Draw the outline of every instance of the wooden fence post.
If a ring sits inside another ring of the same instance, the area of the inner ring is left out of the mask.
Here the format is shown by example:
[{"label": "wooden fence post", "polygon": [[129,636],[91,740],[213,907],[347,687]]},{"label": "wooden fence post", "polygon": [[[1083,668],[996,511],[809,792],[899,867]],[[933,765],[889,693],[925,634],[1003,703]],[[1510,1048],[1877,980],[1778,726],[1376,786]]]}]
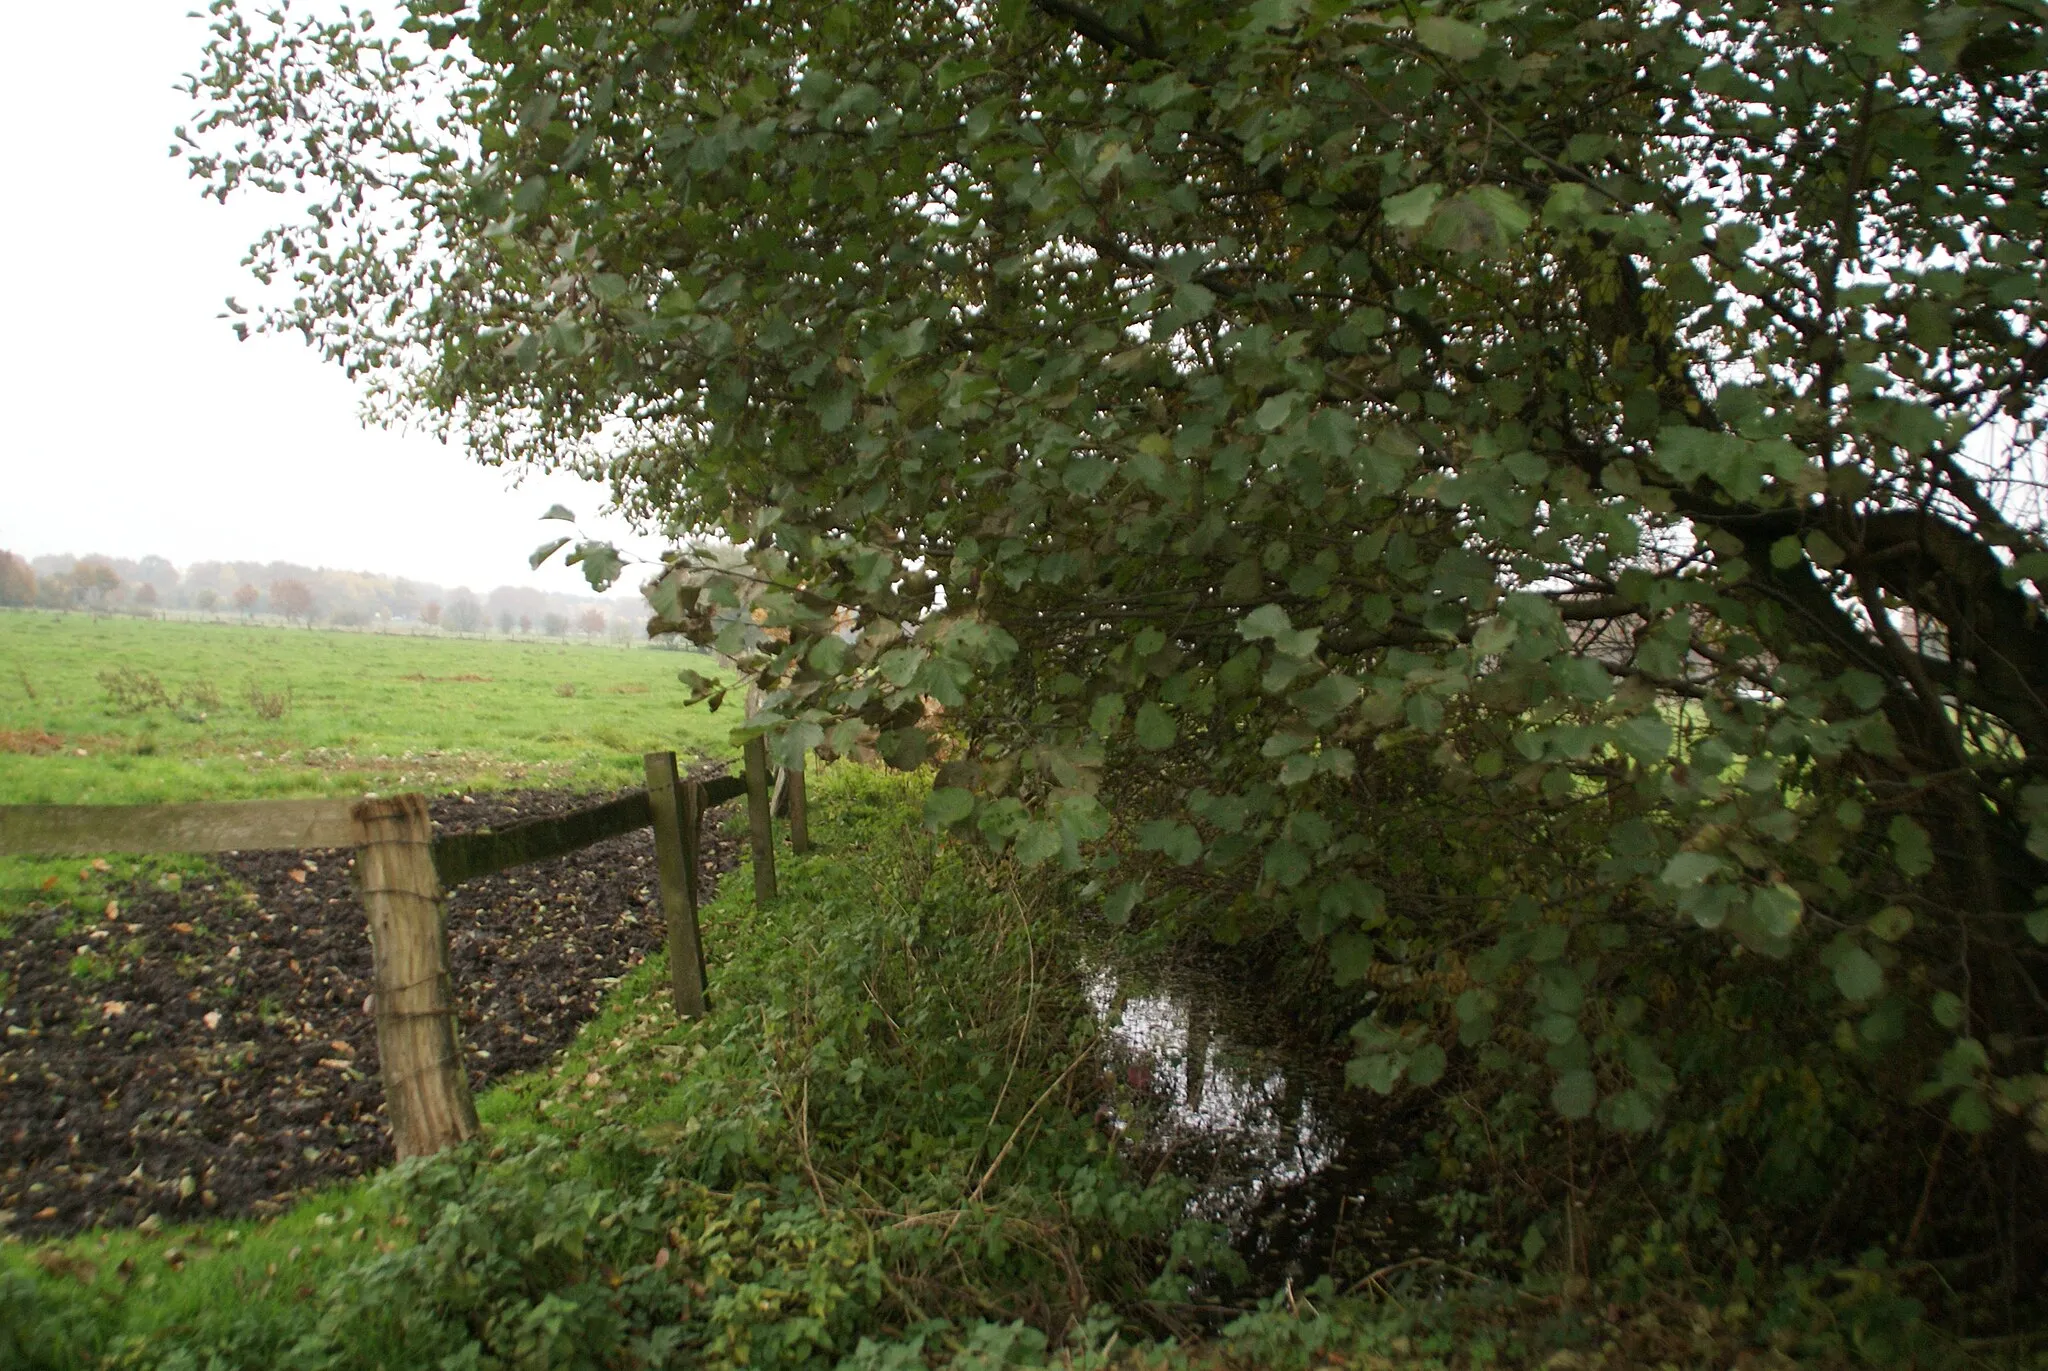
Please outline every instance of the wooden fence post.
[{"label": "wooden fence post", "polygon": [[661,897],[665,915],[672,991],[678,1015],[699,1018],[707,1012],[706,975],[697,918],[695,860],[695,782],[687,792],[679,781],[676,757],[672,751],[644,754],[648,798],[652,815]]},{"label": "wooden fence post", "polygon": [[810,851],[807,822],[806,770],[800,767],[785,772],[788,779],[788,818],[791,846],[794,853],[801,855]]},{"label": "wooden fence post", "polygon": [[445,905],[432,857],[432,824],[424,798],[413,793],[363,801],[353,811],[358,845],[357,875],[372,947],[376,1030],[389,1116],[399,1159],[430,1155],[475,1135],[479,1127],[459,1042],[449,966]]},{"label": "wooden fence post", "polygon": [[753,858],[755,898],[758,906],[776,897],[777,892],[765,740],[757,737],[746,742],[743,751]]}]

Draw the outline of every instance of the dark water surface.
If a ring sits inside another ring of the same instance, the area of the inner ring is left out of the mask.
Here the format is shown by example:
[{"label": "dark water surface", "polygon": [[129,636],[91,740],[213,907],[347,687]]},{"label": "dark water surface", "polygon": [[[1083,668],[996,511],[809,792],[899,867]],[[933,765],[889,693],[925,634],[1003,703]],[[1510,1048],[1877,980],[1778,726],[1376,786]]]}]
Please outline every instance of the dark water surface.
[{"label": "dark water surface", "polygon": [[1437,1221],[1415,1208],[1405,1168],[1416,1151],[1415,1126],[1393,1102],[1344,1083],[1342,1045],[1315,1041],[1265,1007],[1268,994],[1216,966],[1176,961],[1127,965],[1099,956],[1084,965],[1086,995],[1104,1029],[1114,1073],[1102,1115],[1143,1170],[1169,1169],[1195,1184],[1190,1213],[1225,1226],[1250,1272],[1253,1294],[1330,1276],[1341,1288],[1444,1244]]}]

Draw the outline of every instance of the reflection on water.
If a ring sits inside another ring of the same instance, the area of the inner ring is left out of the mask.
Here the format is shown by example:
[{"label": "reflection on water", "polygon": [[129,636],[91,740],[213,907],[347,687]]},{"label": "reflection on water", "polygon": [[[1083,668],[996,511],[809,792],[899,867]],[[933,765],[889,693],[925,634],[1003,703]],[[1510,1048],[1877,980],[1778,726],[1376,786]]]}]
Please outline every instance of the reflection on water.
[{"label": "reflection on water", "polygon": [[1146,1169],[1166,1167],[1196,1184],[1190,1213],[1225,1226],[1262,1290],[1327,1274],[1343,1282],[1419,1251],[1414,1239],[1431,1228],[1407,1200],[1398,1170],[1409,1142],[1377,1096],[1344,1088],[1339,1060],[1289,1035],[1284,1026],[1258,1013],[1242,986],[1189,966],[1150,976],[1097,964],[1086,969],[1086,994],[1110,1044],[1117,1075],[1102,1117],[1128,1140]]}]

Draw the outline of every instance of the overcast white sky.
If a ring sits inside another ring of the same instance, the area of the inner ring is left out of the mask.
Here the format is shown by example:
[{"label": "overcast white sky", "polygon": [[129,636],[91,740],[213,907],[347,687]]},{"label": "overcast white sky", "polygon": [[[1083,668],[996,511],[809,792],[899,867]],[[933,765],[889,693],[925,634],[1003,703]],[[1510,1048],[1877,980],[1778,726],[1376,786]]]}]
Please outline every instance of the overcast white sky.
[{"label": "overcast white sky", "polygon": [[197,65],[205,25],[187,16],[197,0],[104,0],[86,10],[58,3],[9,6],[7,53],[0,61],[0,126],[16,129],[0,204],[0,251],[12,303],[0,332],[0,547],[24,554],[163,555],[182,568],[196,560],[264,559],[395,574],[482,590],[504,583],[589,593],[577,569],[526,567],[532,548],[567,527],[536,521],[557,500],[583,516],[583,529],[632,541],[623,524],[595,519],[604,492],[567,477],[531,477],[521,486],[432,439],[364,429],[352,384],[297,341],[262,337],[240,344],[220,316],[225,296],[256,293],[238,262],[275,201],[225,207],[200,199],[182,161],[168,157],[172,129],[192,114],[175,81]]}]

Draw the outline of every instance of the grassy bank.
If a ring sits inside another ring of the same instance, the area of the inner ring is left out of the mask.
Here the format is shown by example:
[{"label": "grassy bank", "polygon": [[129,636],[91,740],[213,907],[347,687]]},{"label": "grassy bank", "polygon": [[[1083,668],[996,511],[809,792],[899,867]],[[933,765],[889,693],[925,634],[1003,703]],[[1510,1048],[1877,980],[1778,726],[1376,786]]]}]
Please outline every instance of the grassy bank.
[{"label": "grassy bank", "polygon": [[[666,748],[688,756],[725,754],[731,717],[685,706],[676,671],[684,661],[708,671],[705,658],[597,645],[401,636],[0,610],[0,803],[125,803],[497,788],[513,785],[607,788],[636,783],[644,751]],[[78,864],[0,859],[0,911],[16,907],[54,877],[58,896],[94,887],[90,867],[81,888]]]},{"label": "grassy bank", "polygon": [[714,1006],[702,1022],[678,1024],[665,1004],[658,958],[629,978],[556,1067],[499,1087],[480,1103],[488,1136],[462,1152],[313,1198],[281,1220],[170,1233],[93,1235],[38,1249],[0,1245],[0,1365],[11,1367],[834,1367],[1010,1366],[1547,1367],[2011,1364],[2017,1350],[1933,1344],[1877,1274],[1815,1272],[1808,1284],[1704,1291],[1670,1270],[1599,1288],[1565,1277],[1502,1279],[1437,1260],[1377,1272],[1352,1291],[1286,1289],[1253,1302],[1219,1233],[1185,1219],[1186,1186],[1169,1171],[1137,1175],[1095,1113],[1122,1088],[1097,1055],[1097,1032],[1069,959],[1084,933],[1045,891],[923,834],[916,820],[925,782],[838,765],[815,785],[816,855],[786,860],[781,899],[755,911],[743,871],[704,912]]}]

